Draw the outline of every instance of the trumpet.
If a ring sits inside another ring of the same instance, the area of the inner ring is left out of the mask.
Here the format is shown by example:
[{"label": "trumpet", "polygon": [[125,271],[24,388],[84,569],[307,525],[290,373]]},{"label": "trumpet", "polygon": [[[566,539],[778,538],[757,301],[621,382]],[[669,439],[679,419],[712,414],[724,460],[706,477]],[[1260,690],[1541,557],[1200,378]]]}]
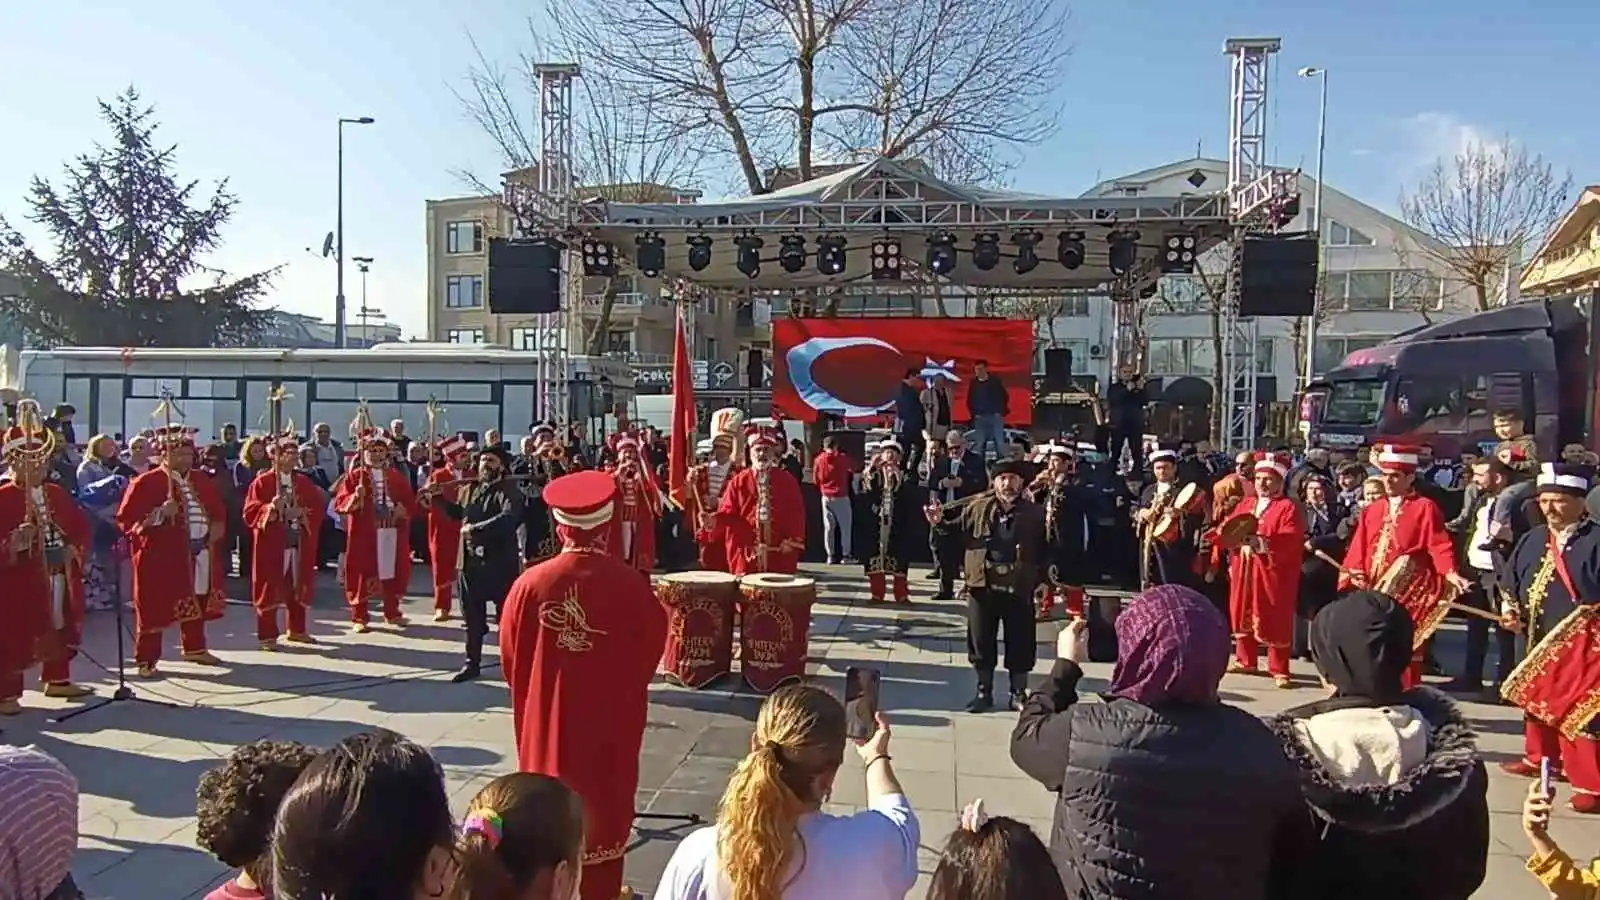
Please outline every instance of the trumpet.
[{"label": "trumpet", "polygon": [[548,461],[560,462],[565,461],[567,454],[566,446],[558,442],[550,442],[539,448],[538,455],[541,459]]}]

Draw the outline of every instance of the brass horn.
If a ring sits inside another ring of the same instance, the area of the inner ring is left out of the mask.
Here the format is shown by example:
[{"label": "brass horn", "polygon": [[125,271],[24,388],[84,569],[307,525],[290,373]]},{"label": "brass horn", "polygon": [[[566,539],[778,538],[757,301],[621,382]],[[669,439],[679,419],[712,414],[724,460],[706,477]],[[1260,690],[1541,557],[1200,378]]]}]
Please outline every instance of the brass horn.
[{"label": "brass horn", "polygon": [[46,426],[42,409],[36,401],[31,399],[22,399],[16,403],[16,427],[27,437],[38,439],[38,446],[30,446],[27,442],[14,452],[20,460],[37,465],[44,465],[53,456],[57,446],[55,434]]}]

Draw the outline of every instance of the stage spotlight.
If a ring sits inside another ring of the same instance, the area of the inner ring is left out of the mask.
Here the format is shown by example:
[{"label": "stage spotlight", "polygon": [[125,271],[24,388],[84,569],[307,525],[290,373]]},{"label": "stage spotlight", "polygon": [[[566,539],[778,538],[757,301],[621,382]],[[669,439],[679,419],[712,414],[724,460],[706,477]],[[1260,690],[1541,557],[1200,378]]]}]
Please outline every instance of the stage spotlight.
[{"label": "stage spotlight", "polygon": [[1040,261],[1036,249],[1037,244],[1042,240],[1043,235],[1036,231],[1018,233],[1012,236],[1012,241],[1017,247],[1014,269],[1017,274],[1022,275],[1026,274],[1038,267]]},{"label": "stage spotlight", "polygon": [[660,276],[666,265],[665,241],[657,233],[645,233],[636,236],[636,261],[639,271],[646,277],[655,278]]},{"label": "stage spotlight", "polygon": [[1113,275],[1120,276],[1127,274],[1134,266],[1137,260],[1137,248],[1138,232],[1117,230],[1110,232],[1107,239],[1109,245],[1108,258],[1110,271]]},{"label": "stage spotlight", "polygon": [[1086,256],[1084,242],[1084,233],[1077,231],[1069,231],[1059,234],[1057,255],[1060,263],[1069,270],[1076,270],[1084,264]]},{"label": "stage spotlight", "polygon": [[871,276],[873,280],[900,280],[902,265],[901,244],[899,238],[884,237],[871,242]]},{"label": "stage spotlight", "polygon": [[765,242],[759,237],[754,235],[743,235],[734,239],[737,250],[736,261],[737,270],[751,279],[759,277],[761,260],[760,251]]},{"label": "stage spotlight", "polygon": [[778,241],[778,265],[782,266],[784,271],[792,275],[806,267],[806,239],[797,234],[788,234]]},{"label": "stage spotlight", "polygon": [[949,233],[941,232],[929,238],[926,243],[926,267],[933,275],[942,276],[950,274],[956,265],[955,237]]},{"label": "stage spotlight", "polygon": [[585,236],[581,244],[583,272],[585,277],[611,277],[617,275],[617,268],[614,247],[609,243]]},{"label": "stage spotlight", "polygon": [[845,254],[846,242],[845,237],[835,235],[822,237],[818,241],[817,262],[816,266],[819,273],[826,276],[841,275],[846,269],[846,258]]},{"label": "stage spotlight", "polygon": [[1163,273],[1180,273],[1191,274],[1195,271],[1197,243],[1196,239],[1192,234],[1180,233],[1170,233],[1164,236],[1162,254],[1158,269]]},{"label": "stage spotlight", "polygon": [[980,270],[985,271],[993,270],[998,264],[1000,260],[999,235],[992,233],[981,233],[974,236],[974,243],[972,251],[973,264]]},{"label": "stage spotlight", "polygon": [[687,258],[689,267],[696,272],[702,271],[710,266],[712,259],[712,249],[713,239],[706,235],[696,235],[688,238],[687,243],[689,248]]}]

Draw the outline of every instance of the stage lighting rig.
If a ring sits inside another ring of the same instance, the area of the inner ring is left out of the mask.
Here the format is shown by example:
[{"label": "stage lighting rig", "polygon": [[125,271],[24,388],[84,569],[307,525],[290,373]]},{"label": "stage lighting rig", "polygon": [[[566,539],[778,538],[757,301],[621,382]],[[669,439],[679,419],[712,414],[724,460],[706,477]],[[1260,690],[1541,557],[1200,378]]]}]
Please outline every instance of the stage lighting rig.
[{"label": "stage lighting rig", "polygon": [[929,238],[926,243],[926,267],[933,275],[942,276],[950,274],[956,265],[955,237],[947,232],[941,232]]},{"label": "stage lighting rig", "polygon": [[1195,271],[1196,261],[1197,241],[1194,235],[1185,233],[1169,233],[1164,237],[1162,254],[1159,264],[1159,270],[1163,273],[1178,273],[1191,274]]},{"label": "stage lighting rig", "polygon": [[1081,231],[1068,231],[1059,234],[1057,256],[1062,266],[1069,270],[1079,269],[1085,262],[1086,254],[1084,242],[1085,236]]},{"label": "stage lighting rig", "polygon": [[1269,204],[1267,215],[1267,221],[1270,228],[1275,231],[1279,231],[1289,226],[1300,213],[1300,193],[1293,193],[1286,196],[1275,198]]},{"label": "stage lighting rig", "polygon": [[764,244],[763,238],[753,235],[741,235],[734,240],[737,249],[736,260],[736,269],[751,280],[759,276],[761,259],[760,252]]},{"label": "stage lighting rig", "polygon": [[900,280],[902,268],[902,249],[900,239],[890,236],[874,239],[871,245],[871,276],[873,280]]},{"label": "stage lighting rig", "polygon": [[581,246],[583,273],[585,277],[611,277],[617,274],[616,257],[614,247],[609,243],[589,237],[584,237]]},{"label": "stage lighting rig", "polygon": [[659,277],[666,266],[665,242],[658,233],[644,233],[636,236],[636,262],[640,273],[649,278]]},{"label": "stage lighting rig", "polygon": [[999,235],[992,233],[980,233],[975,235],[972,253],[973,264],[980,270],[985,271],[993,270],[998,264],[1000,260]]},{"label": "stage lighting rig", "polygon": [[845,249],[847,245],[846,239],[842,236],[830,235],[818,239],[817,261],[816,266],[819,273],[826,276],[833,276],[842,274],[846,267],[846,258]]},{"label": "stage lighting rig", "polygon": [[1118,276],[1126,275],[1135,266],[1137,259],[1137,242],[1140,234],[1136,231],[1114,230],[1109,233],[1107,240],[1109,245],[1108,256],[1109,268],[1112,274]]},{"label": "stage lighting rig", "polygon": [[704,270],[710,266],[712,259],[712,250],[713,238],[704,234],[687,237],[688,250],[687,257],[688,264],[691,270],[698,272]]},{"label": "stage lighting rig", "polygon": [[788,235],[781,238],[778,259],[781,268],[787,273],[794,274],[799,272],[805,267],[807,255],[804,236],[799,235]]},{"label": "stage lighting rig", "polygon": [[1016,233],[1011,239],[1017,248],[1014,269],[1017,274],[1022,275],[1026,274],[1038,267],[1040,261],[1036,249],[1039,242],[1043,239],[1043,235],[1036,231],[1029,231]]}]

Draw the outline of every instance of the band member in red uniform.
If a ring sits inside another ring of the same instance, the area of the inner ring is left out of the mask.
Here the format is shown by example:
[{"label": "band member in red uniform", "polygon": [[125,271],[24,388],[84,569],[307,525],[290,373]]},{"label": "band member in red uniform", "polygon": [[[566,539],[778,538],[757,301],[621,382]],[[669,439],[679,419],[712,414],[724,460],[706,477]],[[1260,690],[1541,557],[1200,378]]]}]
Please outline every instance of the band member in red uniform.
[{"label": "band member in red uniform", "polygon": [[[1414,569],[1401,596],[1393,597],[1412,613],[1418,647],[1435,630],[1444,617],[1438,614],[1445,591],[1465,592],[1471,584],[1456,570],[1452,542],[1444,528],[1442,513],[1435,502],[1415,493],[1413,487],[1420,456],[1416,447],[1391,444],[1375,446],[1371,455],[1380,471],[1385,490],[1384,502],[1367,505],[1358,520],[1344,560],[1338,588],[1386,588],[1380,582],[1398,559],[1409,558]],[[1422,666],[1420,656],[1407,671],[1406,689],[1421,684]]]},{"label": "band member in red uniform", "polygon": [[1229,518],[1255,517],[1257,532],[1231,555],[1229,586],[1229,617],[1234,629],[1234,656],[1228,670],[1239,673],[1260,675],[1259,660],[1262,647],[1266,647],[1267,671],[1279,688],[1291,688],[1290,666],[1306,525],[1298,505],[1283,492],[1290,465],[1288,456],[1262,453],[1254,464],[1254,497],[1240,504]]},{"label": "band member in red uniform", "polygon": [[203,665],[221,665],[221,661],[207,650],[204,622],[220,616],[225,604],[223,590],[226,565],[222,552],[227,509],[212,480],[191,474],[195,458],[194,430],[182,425],[168,425],[156,430],[155,439],[162,455],[161,465],[133,478],[116,515],[117,524],[130,539],[136,635],[135,661],[140,677],[155,677],[164,632],[175,623],[179,626],[182,660]]},{"label": "band member in red uniform", "polygon": [[894,599],[898,603],[910,603],[908,576],[911,559],[920,542],[916,525],[923,515],[925,493],[916,482],[915,473],[907,473],[902,466],[902,446],[891,438],[879,443],[876,457],[864,472],[862,492],[868,504],[868,516],[863,523],[865,543],[860,549],[869,583],[869,600],[882,603],[891,579]]},{"label": "band member in red uniform", "polygon": [[244,520],[252,535],[255,562],[251,575],[251,599],[257,613],[257,636],[262,650],[275,650],[280,632],[278,608],[286,609],[288,642],[311,644],[306,617],[315,583],[318,559],[318,542],[326,504],[325,495],[310,478],[295,471],[300,450],[294,434],[283,434],[272,444],[272,468],[256,477],[250,484],[243,508]]},{"label": "band member in red uniform", "polygon": [[622,891],[623,857],[632,826],[641,746],[647,722],[647,691],[665,646],[667,623],[647,576],[612,553],[618,495],[615,481],[609,473],[590,471],[563,476],[545,488],[544,497],[554,515],[563,547],[555,557],[522,572],[505,600],[500,633],[502,668],[510,687],[520,770],[558,777],[583,797],[587,822],[581,893],[582,900],[616,900]]},{"label": "band member in red uniform", "polygon": [[1592,484],[1592,469],[1571,464],[1545,464],[1537,480],[1538,503],[1546,523],[1532,528],[1519,539],[1501,576],[1506,600],[1502,624],[1523,635],[1529,652],[1502,686],[1502,696],[1525,710],[1525,758],[1501,765],[1506,772],[1525,777],[1539,777],[1543,760],[1550,760],[1554,773],[1571,783],[1570,808],[1582,814],[1600,814],[1600,742],[1596,738],[1596,711],[1600,702],[1600,618],[1600,526],[1586,515],[1584,499]]},{"label": "band member in red uniform", "polygon": [[409,584],[411,565],[406,523],[417,511],[415,495],[405,474],[389,464],[390,442],[386,435],[371,425],[367,410],[363,406],[352,429],[359,453],[358,464],[351,467],[336,486],[333,509],[345,518],[346,549],[343,566],[344,587],[355,633],[368,632],[368,597],[380,596],[385,623],[398,627],[408,624],[400,606]]},{"label": "band member in red uniform", "polygon": [[[426,529],[433,583],[435,610],[434,621],[441,622],[450,620],[455,586],[459,570],[461,542],[461,522],[447,515],[443,507],[430,505],[426,513]],[[462,487],[476,477],[469,467],[471,447],[467,441],[457,436],[439,441],[438,452],[445,461],[445,465],[430,472],[424,486],[449,503],[458,503]]]},{"label": "band member in red uniform", "polygon": [[656,523],[662,512],[662,495],[647,461],[643,460],[638,440],[630,436],[624,436],[615,443],[617,459],[613,474],[618,490],[617,522],[619,542],[616,548],[619,556],[641,572],[648,573],[654,569],[656,558]]},{"label": "band member in red uniform", "polygon": [[793,476],[778,465],[776,460],[779,438],[764,430],[757,430],[748,437],[747,446],[751,456],[751,465],[730,478],[719,501],[716,525],[723,530],[730,571],[739,576],[760,573],[795,574],[805,544],[806,530],[804,504],[798,483]]},{"label": "band member in red uniform", "polygon": [[732,475],[742,467],[739,455],[744,414],[738,408],[724,408],[711,416],[711,451],[709,460],[692,468],[689,473],[690,501],[694,508],[686,511],[696,526],[695,537],[699,552],[701,570],[729,572],[724,533],[717,527],[716,513],[725,487]]},{"label": "band member in red uniform", "polygon": [[0,436],[0,457],[9,467],[12,479],[0,484],[0,585],[4,585],[6,620],[0,631],[0,716],[14,716],[22,711],[20,699],[24,691],[24,673],[38,660],[44,696],[72,699],[87,696],[91,691],[70,681],[70,663],[77,653],[83,624],[83,561],[89,550],[91,527],[87,517],[64,488],[46,481],[47,466],[55,443],[33,401],[20,401],[17,424]]}]

